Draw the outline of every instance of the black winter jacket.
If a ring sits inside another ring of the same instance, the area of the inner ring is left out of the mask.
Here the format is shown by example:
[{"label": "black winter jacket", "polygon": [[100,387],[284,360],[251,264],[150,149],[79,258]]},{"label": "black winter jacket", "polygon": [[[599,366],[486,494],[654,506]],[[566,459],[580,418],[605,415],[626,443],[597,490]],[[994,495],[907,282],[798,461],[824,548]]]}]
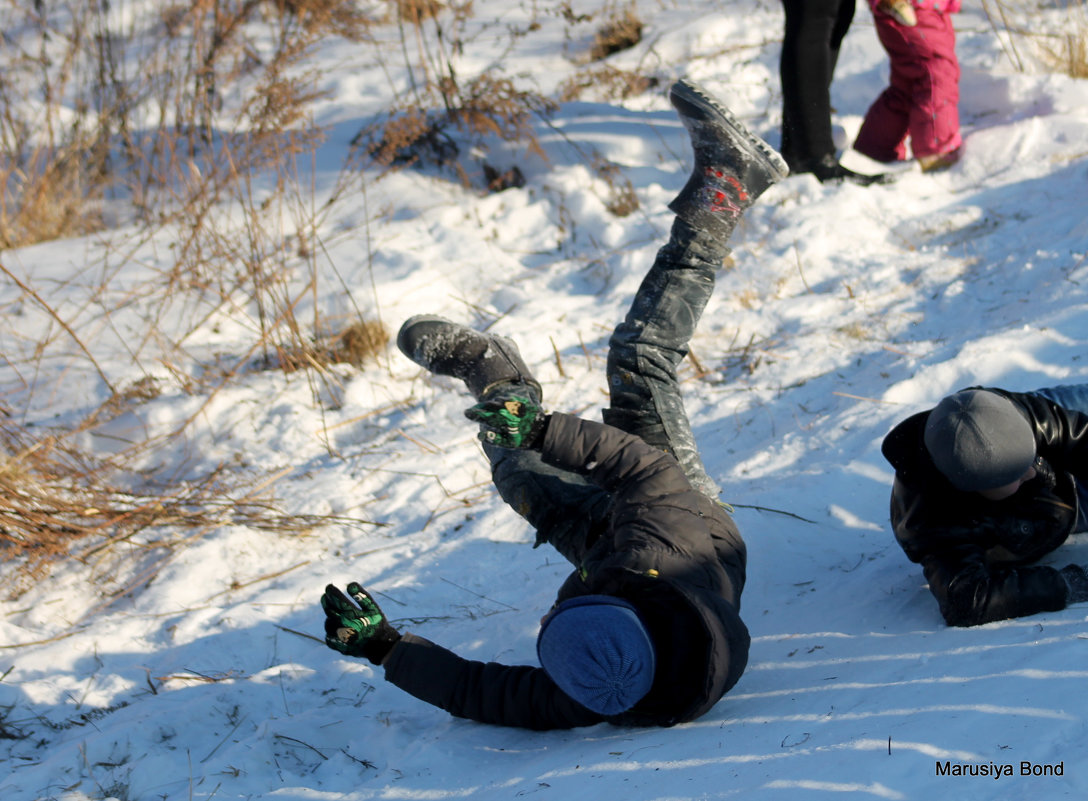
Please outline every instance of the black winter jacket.
[{"label": "black winter jacket", "polygon": [[1065,608],[1068,590],[1065,580],[1056,569],[1048,566],[1025,566],[1060,546],[1073,531],[1079,514],[1075,479],[1088,480],[1088,417],[1061,407],[1038,395],[985,388],[1010,399],[1032,425],[1037,446],[1036,475],[1009,498],[992,502],[975,493],[956,490],[937,469],[924,445],[923,436],[929,412],[918,413],[899,424],[885,438],[881,451],[896,470],[891,499],[891,523],[898,542],[912,561],[920,564],[948,625],[967,626]]},{"label": "black winter jacket", "polygon": [[406,633],[383,663],[386,679],[402,689],[457,716],[488,723],[537,729],[568,728],[608,721],[620,725],[672,725],[704,715],[738,680],[747,662],[750,637],[739,616],[740,596],[745,580],[746,548],[726,510],[690,485],[675,459],[614,427],[558,413],[551,415],[541,453],[546,463],[581,474],[613,496],[610,529],[591,547],[582,566],[561,586],[556,603],[583,594],[610,594],[627,599],[637,607],[656,645],[657,669],[651,691],[629,711],[607,718],[582,706],[559,689],[541,667],[503,665],[466,660],[421,637]]}]

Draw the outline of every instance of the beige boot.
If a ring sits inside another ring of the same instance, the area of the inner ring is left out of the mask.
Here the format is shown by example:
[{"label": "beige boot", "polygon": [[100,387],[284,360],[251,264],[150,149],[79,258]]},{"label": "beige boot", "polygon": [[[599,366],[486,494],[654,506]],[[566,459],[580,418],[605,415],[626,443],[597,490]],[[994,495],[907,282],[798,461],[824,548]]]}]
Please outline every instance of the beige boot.
[{"label": "beige boot", "polygon": [[923,172],[934,172],[946,169],[958,162],[962,154],[960,148],[955,149],[944,153],[918,157],[917,160]]}]

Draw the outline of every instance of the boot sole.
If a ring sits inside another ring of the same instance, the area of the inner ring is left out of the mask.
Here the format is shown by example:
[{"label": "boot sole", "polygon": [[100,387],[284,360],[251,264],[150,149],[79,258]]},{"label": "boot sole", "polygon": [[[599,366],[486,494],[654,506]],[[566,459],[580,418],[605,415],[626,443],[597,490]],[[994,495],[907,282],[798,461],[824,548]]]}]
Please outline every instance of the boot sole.
[{"label": "boot sole", "polygon": [[685,79],[681,79],[670,88],[669,97],[674,106],[682,115],[698,119],[696,115],[688,114],[678,103],[691,107],[702,119],[716,121],[733,133],[733,138],[752,158],[765,164],[775,176],[773,184],[789,176],[788,165],[779,153],[762,139],[751,132],[727,109],[715,100],[699,86]]},{"label": "boot sole", "polygon": [[419,314],[411,317],[404,322],[398,332],[396,343],[399,350],[410,359],[414,361],[415,342],[411,340],[410,331],[416,324],[426,322],[439,322],[453,325],[452,321],[440,316],[431,314]]}]

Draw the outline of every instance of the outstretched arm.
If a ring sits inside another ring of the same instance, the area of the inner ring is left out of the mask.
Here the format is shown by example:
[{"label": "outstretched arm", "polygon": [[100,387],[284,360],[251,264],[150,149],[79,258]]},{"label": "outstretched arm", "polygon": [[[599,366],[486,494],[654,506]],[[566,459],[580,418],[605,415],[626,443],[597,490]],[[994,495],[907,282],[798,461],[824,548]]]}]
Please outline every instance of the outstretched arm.
[{"label": "outstretched arm", "polygon": [[410,634],[401,635],[390,623],[370,594],[356,581],[347,586],[347,594],[330,584],[320,600],[325,614],[326,645],[342,654],[367,660],[384,668],[387,680],[419,699],[445,710],[453,715],[487,723],[535,729],[569,728],[600,723],[604,718],[572,700],[555,685],[542,668],[523,666],[513,667],[467,660],[423,638]]},{"label": "outstretched arm", "polygon": [[999,567],[987,566],[980,549],[966,548],[959,551],[926,557],[922,563],[925,576],[947,623],[953,626],[972,626],[994,621],[1026,616],[1038,613],[1063,609],[1072,599],[1069,584],[1062,572],[1050,566]]},{"label": "outstretched arm", "polygon": [[540,667],[503,665],[496,663],[467,660],[421,637],[406,633],[383,664],[386,679],[418,699],[443,709],[455,716],[486,723],[540,730],[586,726],[602,722],[605,718],[574,701],[561,691]]},{"label": "outstretched arm", "polygon": [[911,560],[922,565],[930,590],[938,602],[942,614],[949,625],[968,626],[1062,609],[1071,601],[1067,583],[1060,572],[1052,567],[992,564],[986,560],[984,544],[1000,542],[993,519],[983,518],[950,522],[945,507],[952,502],[945,498],[937,505],[927,501],[926,493],[912,490],[897,476],[894,481],[891,502],[891,524],[897,540]]}]

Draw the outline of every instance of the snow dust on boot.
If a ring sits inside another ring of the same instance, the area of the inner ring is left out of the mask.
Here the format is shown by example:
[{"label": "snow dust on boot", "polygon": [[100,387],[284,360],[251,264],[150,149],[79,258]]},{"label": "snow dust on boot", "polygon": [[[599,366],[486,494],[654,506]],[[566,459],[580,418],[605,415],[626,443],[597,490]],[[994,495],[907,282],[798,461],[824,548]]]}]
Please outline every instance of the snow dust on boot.
[{"label": "snow dust on boot", "polygon": [[519,384],[538,404],[542,397],[540,384],[533,378],[513,341],[497,335],[482,333],[439,316],[423,314],[410,317],[402,326],[397,337],[397,345],[404,355],[430,372],[463,380],[471,394],[478,400],[507,384]]},{"label": "snow dust on boot", "polygon": [[741,215],[767,188],[785,178],[789,172],[786,162],[771,146],[749,131],[734,116],[699,87],[685,80],[674,83],[669,92],[669,99],[689,133],[694,153],[694,169],[685,187],[669,205],[670,210],[694,229],[722,242],[728,239]]}]

